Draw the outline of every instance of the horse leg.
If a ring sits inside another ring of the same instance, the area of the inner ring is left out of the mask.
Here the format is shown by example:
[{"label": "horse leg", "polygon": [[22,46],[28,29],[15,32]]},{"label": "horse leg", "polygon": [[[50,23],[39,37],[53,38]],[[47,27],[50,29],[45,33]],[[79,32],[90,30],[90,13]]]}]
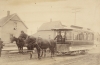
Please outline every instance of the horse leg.
[{"label": "horse leg", "polygon": [[43,48],[42,51],[41,58],[43,55]]},{"label": "horse leg", "polygon": [[21,54],[21,47],[19,49]]},{"label": "horse leg", "polygon": [[28,51],[26,52],[29,52],[29,47],[27,45],[27,49]]},{"label": "horse leg", "polygon": [[22,54],[23,52],[23,46],[22,48]]},{"label": "horse leg", "polygon": [[32,58],[33,50],[32,52],[33,48],[31,45],[29,51],[30,49],[30,59],[32,59]]},{"label": "horse leg", "polygon": [[30,59],[32,59],[32,52],[30,52]]},{"label": "horse leg", "polygon": [[40,52],[40,48],[38,51],[38,59],[41,59]]},{"label": "horse leg", "polygon": [[53,48],[52,52],[53,50],[53,58],[55,54],[55,49]]},{"label": "horse leg", "polygon": [[53,54],[52,55],[52,50],[51,53],[51,58]]},{"label": "horse leg", "polygon": [[0,58],[1,56],[1,51],[2,51],[0,47]]},{"label": "horse leg", "polygon": [[20,48],[18,46],[18,51],[20,54]]},{"label": "horse leg", "polygon": [[41,59],[40,52],[41,50],[37,48],[38,58],[39,59]]},{"label": "horse leg", "polygon": [[44,53],[45,51],[44,56],[45,58],[46,56],[46,49],[44,49]]},{"label": "horse leg", "polygon": [[22,53],[22,48],[20,46],[20,53]]},{"label": "horse leg", "polygon": [[22,46],[20,46],[19,49],[20,49],[20,53],[22,53]]},{"label": "horse leg", "polygon": [[51,52],[51,58],[53,56],[53,52],[52,48],[50,48]]},{"label": "horse leg", "polygon": [[23,48],[21,46],[20,50],[21,48],[21,53],[23,53]]}]

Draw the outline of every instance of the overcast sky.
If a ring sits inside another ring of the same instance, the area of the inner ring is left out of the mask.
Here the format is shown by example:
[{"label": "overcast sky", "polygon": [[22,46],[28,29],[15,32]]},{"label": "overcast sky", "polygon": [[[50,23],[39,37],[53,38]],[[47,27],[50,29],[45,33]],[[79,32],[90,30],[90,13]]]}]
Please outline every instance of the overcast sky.
[{"label": "overcast sky", "polygon": [[71,24],[73,25],[75,21],[75,13],[72,12],[76,11],[72,9],[77,9],[76,18],[76,25],[84,27],[87,27],[97,31],[100,31],[100,1],[98,0],[0,0],[0,18],[4,17],[5,16],[6,16],[8,10],[12,13],[10,14],[17,13],[18,15],[25,23],[28,27],[30,32],[30,30],[32,30],[34,34],[36,32],[37,28],[39,28],[43,23],[48,22],[49,22],[52,17],[53,22],[54,21],[61,21],[63,25]]}]

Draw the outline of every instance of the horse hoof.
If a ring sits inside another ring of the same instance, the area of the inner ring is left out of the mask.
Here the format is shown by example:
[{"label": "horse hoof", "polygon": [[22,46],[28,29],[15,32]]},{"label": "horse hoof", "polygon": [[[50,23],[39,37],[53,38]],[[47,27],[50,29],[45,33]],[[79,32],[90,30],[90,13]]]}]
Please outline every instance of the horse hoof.
[{"label": "horse hoof", "polygon": [[40,60],[42,58],[37,58]]},{"label": "horse hoof", "polygon": [[32,59],[31,57],[30,60]]}]

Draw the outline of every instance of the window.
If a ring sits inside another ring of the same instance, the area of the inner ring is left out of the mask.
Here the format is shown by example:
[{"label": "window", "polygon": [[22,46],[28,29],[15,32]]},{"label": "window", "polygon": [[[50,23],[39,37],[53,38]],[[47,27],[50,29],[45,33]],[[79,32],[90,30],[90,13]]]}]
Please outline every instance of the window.
[{"label": "window", "polygon": [[61,31],[62,38],[62,42],[65,42],[66,35],[65,37],[66,34],[66,31]]},{"label": "window", "polygon": [[66,38],[65,37],[66,32],[65,31],[61,31],[62,38]]},{"label": "window", "polygon": [[79,40],[79,36],[80,36],[78,31],[75,31],[74,34],[74,40]]},{"label": "window", "polygon": [[68,31],[66,33],[66,40],[71,40],[72,36],[72,33]]},{"label": "window", "polygon": [[84,34],[85,33],[81,32],[79,34],[79,40],[84,40]]},{"label": "window", "polygon": [[87,40],[87,34],[88,33],[84,32],[84,40]]},{"label": "window", "polygon": [[93,35],[92,33],[88,33],[88,39],[86,40],[92,41],[94,36]]}]

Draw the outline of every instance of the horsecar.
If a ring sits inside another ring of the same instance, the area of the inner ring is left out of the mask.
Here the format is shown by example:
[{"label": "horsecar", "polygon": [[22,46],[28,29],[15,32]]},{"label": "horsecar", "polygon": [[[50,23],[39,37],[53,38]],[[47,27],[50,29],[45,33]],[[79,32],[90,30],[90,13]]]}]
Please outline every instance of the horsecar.
[{"label": "horsecar", "polygon": [[94,33],[90,30],[77,29],[69,28],[63,28],[59,29],[52,29],[54,32],[54,37],[55,37],[60,34],[62,37],[59,37],[56,39],[57,47],[56,49],[58,53],[66,53],[71,54],[84,53],[88,50],[92,49],[94,45]]}]

